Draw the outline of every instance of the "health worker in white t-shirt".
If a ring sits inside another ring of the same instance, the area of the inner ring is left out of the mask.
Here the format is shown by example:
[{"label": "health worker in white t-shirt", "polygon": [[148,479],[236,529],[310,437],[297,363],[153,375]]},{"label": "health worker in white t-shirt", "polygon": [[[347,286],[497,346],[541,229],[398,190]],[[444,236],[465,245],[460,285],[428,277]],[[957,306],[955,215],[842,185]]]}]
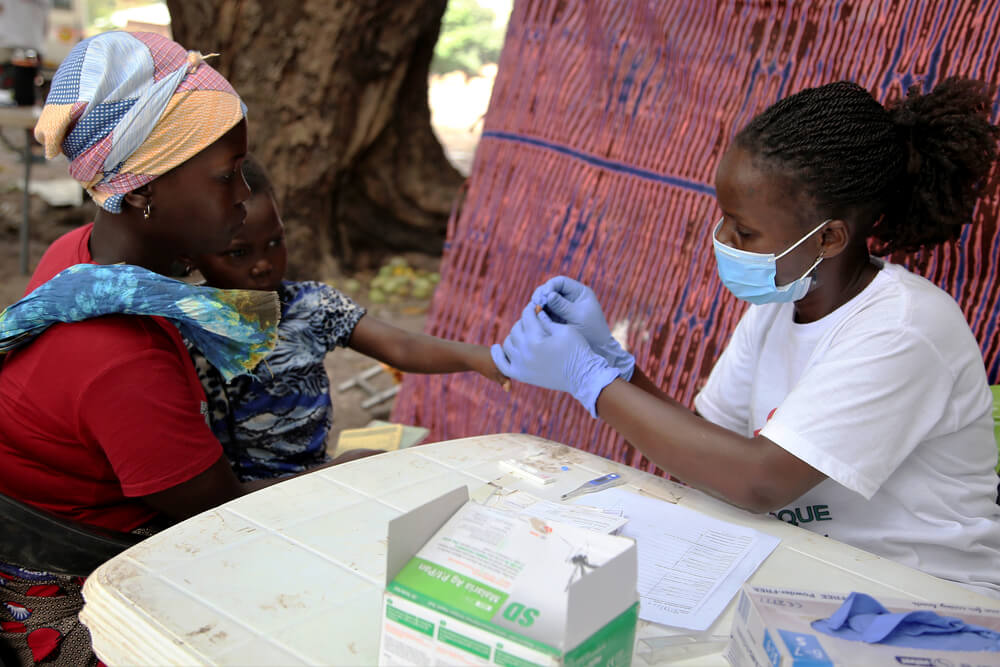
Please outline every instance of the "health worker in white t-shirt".
[{"label": "health worker in white t-shirt", "polygon": [[992,100],[985,84],[949,78],[924,95],[915,86],[903,100],[887,109],[856,83],[838,82],[798,92],[765,110],[740,131],[719,164],[715,186],[722,218],[710,223],[720,279],[738,297],[751,303],[696,401],[694,414],[658,389],[612,337],[594,292],[568,277],[555,277],[538,288],[505,342],[491,349],[499,371],[516,380],[570,393],[595,416],[599,416],[658,465],[693,486],[751,511],[761,512],[1000,598],[1000,512],[990,394],[980,349],[954,299],[927,280],[869,255],[869,238],[885,253],[926,248],[957,237],[971,219],[980,189],[997,154],[997,128],[986,118]]}]

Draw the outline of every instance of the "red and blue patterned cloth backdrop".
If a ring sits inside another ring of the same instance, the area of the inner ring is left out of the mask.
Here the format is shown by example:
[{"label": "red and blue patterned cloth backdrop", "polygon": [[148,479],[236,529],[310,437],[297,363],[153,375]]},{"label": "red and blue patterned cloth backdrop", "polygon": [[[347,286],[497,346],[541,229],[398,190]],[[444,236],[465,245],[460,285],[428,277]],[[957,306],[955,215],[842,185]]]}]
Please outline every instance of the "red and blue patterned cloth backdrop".
[{"label": "red and blue patterned cloth backdrop", "polygon": [[[709,228],[719,215],[713,196],[714,170],[731,137],[759,111],[796,90],[840,79],[854,79],[883,101],[899,98],[914,81],[927,88],[947,75],[964,75],[997,83],[1000,54],[1000,0],[814,0],[615,0],[516,0],[485,125],[468,183],[450,222],[440,284],[435,295],[426,330],[439,336],[489,344],[504,338],[538,284],[554,274],[570,275],[594,287],[610,322],[623,332],[642,369],[675,398],[690,405],[744,309],[717,280]],[[535,434],[643,468],[651,468],[645,458],[566,395],[516,384],[509,395],[474,373],[449,376],[407,376],[392,419],[429,426],[432,440],[509,431]],[[991,384],[997,382],[1000,356],[997,208],[997,179],[994,171],[974,221],[958,242],[909,257],[893,257],[934,281],[958,300],[981,346]]]}]

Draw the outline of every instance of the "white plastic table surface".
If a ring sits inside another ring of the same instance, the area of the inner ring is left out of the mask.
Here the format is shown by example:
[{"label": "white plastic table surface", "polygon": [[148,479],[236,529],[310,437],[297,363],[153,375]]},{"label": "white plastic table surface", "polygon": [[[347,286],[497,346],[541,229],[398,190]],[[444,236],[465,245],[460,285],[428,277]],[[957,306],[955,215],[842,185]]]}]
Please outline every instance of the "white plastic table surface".
[{"label": "white plastic table surface", "polygon": [[[551,499],[600,473],[616,471],[628,478],[627,488],[781,537],[781,544],[749,581],[758,585],[829,591],[862,590],[876,596],[994,605],[992,601],[953,584],[766,516],[748,514],[697,491],[558,443],[526,435],[502,434],[448,441],[379,455],[305,475],[248,495],[171,527],[103,564],[85,583],[83,621],[91,630],[96,654],[109,665],[164,664],[259,665],[374,665],[377,661],[388,520],[464,483],[475,498],[489,481]],[[571,468],[560,481],[543,487],[504,474],[496,462],[540,453]],[[733,616],[733,602],[709,631],[727,635]],[[670,633],[661,627],[641,622],[637,640]],[[720,655],[702,656],[691,664],[727,664]]]}]

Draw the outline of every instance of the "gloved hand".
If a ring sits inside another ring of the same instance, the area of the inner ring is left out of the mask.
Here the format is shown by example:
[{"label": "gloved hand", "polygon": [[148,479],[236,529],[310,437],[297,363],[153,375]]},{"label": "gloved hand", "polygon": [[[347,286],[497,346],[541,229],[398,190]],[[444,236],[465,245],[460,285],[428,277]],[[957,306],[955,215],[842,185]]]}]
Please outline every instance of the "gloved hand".
[{"label": "gloved hand", "polygon": [[576,329],[582,334],[592,349],[605,359],[609,365],[617,369],[621,377],[628,382],[632,378],[635,366],[635,357],[623,349],[613,337],[594,292],[588,287],[577,281],[565,276],[557,276],[546,281],[533,292],[531,302],[547,309],[549,313]]},{"label": "gloved hand", "polygon": [[601,391],[619,376],[618,370],[609,366],[605,359],[593,351],[582,334],[571,325],[554,323],[544,311],[536,313],[534,304],[529,304],[502,345],[494,344],[491,348],[491,354],[498,370],[506,376],[528,384],[570,393],[596,418],[596,401]]}]

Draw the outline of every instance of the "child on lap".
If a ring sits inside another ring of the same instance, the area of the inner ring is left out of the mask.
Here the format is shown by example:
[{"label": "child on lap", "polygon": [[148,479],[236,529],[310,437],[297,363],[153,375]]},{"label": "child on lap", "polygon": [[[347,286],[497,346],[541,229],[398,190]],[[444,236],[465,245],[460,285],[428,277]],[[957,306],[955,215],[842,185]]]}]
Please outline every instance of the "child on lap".
[{"label": "child on lap", "polygon": [[442,373],[474,370],[495,381],[506,381],[493,364],[488,348],[405,331],[376,319],[345,295],[321,282],[284,280],[287,256],[282,222],[266,172],[256,160],[248,156],[242,169],[252,194],[246,203],[247,215],[245,224],[225,252],[194,257],[192,261],[210,286],[277,291],[281,305],[278,345],[251,376],[242,376],[227,384],[195,347],[188,345],[209,401],[211,426],[241,480],[261,479],[299,472],[327,462],[326,441],[333,420],[328,379],[323,363],[326,354],[337,347],[348,347],[406,372]]}]

